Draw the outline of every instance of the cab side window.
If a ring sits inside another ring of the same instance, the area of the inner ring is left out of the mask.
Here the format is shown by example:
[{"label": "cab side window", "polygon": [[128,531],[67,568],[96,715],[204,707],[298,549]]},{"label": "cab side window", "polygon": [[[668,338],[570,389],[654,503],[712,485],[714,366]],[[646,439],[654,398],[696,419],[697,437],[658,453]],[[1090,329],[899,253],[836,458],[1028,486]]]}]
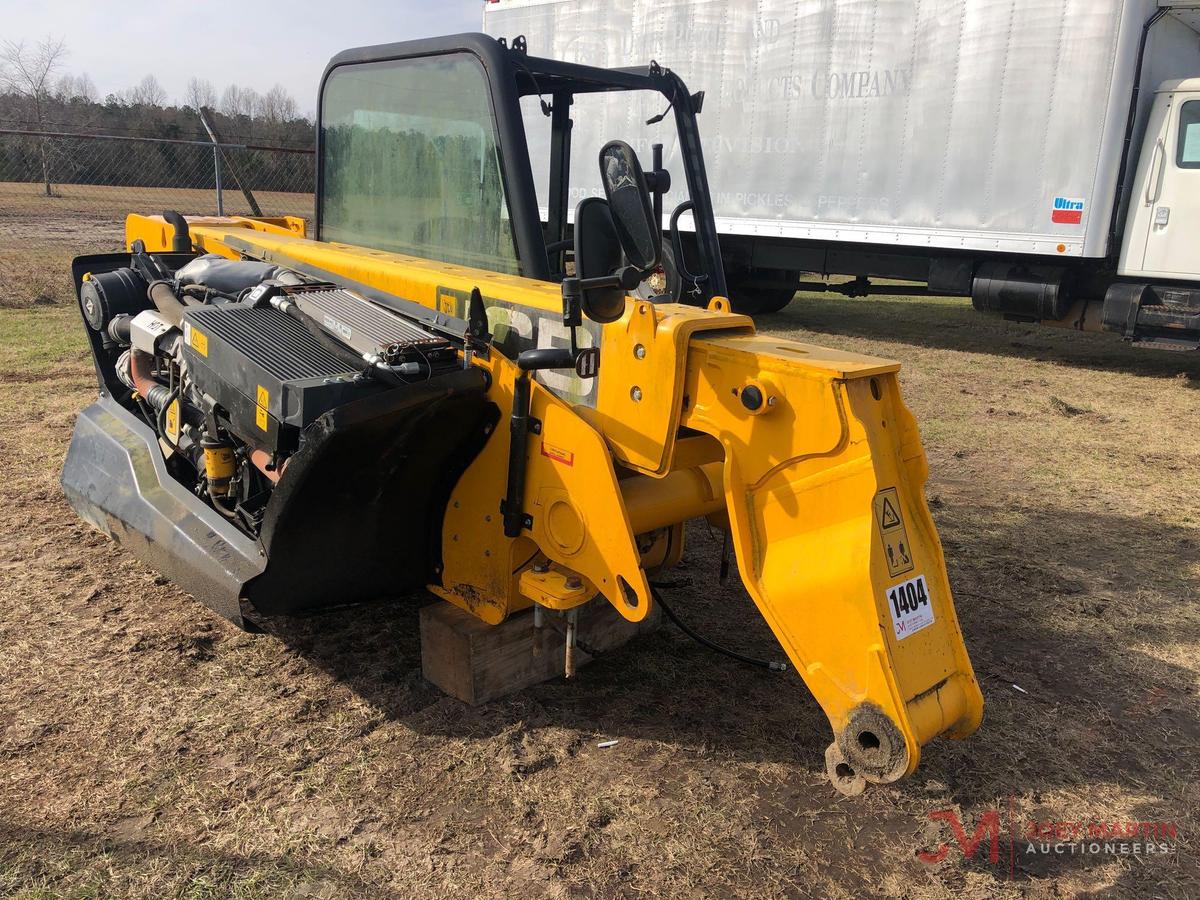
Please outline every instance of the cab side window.
[{"label": "cab side window", "polygon": [[1176,155],[1176,163],[1179,168],[1190,169],[1200,168],[1200,101],[1192,100],[1184,103],[1180,110],[1179,130]]}]

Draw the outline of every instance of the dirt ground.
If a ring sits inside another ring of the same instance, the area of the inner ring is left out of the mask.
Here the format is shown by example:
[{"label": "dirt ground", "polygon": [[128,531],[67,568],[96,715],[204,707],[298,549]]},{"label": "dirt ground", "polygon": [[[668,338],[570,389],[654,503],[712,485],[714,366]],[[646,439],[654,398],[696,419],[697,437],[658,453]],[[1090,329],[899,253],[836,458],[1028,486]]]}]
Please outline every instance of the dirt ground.
[{"label": "dirt ground", "polygon": [[[834,793],[822,773],[829,726],[797,677],[751,670],[692,643],[671,625],[597,661],[572,683],[552,682],[473,710],[441,695],[420,677],[416,596],[303,620],[271,622],[268,634],[242,634],[73,517],[56,482],[75,414],[96,392],[63,276],[72,253],[119,244],[119,226],[48,224],[40,235],[0,214],[0,306],[0,339],[0,698],[0,895],[30,897],[821,896],[825,897],[1198,896],[1196,832],[1200,822],[1200,598],[1199,357],[1132,350],[1114,339],[1004,323],[974,314],[964,300],[802,298],[759,325],[770,332],[902,360],[905,397],[920,421],[932,475],[927,489],[945,548],[960,620],[988,704],[982,729],[967,741],[931,744],[915,777],[850,800]],[[673,596],[690,622],[745,652],[775,657],[774,641],[740,586],[719,586],[714,539],[695,526]],[[1029,823],[1164,823],[1175,828],[1165,854],[1025,854]],[[997,812],[999,859],[991,862],[986,834],[974,858],[965,858],[941,812],[957,813],[968,837]],[[930,865],[916,855],[945,845],[945,859]]]}]

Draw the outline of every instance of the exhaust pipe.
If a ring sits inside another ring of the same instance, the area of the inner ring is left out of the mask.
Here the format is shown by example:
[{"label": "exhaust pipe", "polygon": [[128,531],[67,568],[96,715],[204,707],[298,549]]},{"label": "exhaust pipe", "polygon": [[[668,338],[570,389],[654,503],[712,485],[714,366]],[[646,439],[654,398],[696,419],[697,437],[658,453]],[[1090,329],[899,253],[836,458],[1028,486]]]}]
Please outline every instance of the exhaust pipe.
[{"label": "exhaust pipe", "polygon": [[191,253],[193,248],[188,225],[185,219],[178,211],[168,210],[162,213],[163,219],[174,228],[174,234],[172,240],[172,253]]}]

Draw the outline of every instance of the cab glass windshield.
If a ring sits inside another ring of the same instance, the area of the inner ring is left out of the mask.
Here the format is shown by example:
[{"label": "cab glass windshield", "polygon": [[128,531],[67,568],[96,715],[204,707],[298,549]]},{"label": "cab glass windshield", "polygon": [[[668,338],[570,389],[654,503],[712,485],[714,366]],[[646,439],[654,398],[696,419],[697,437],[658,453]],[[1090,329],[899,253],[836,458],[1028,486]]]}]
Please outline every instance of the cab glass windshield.
[{"label": "cab glass windshield", "polygon": [[457,54],[339,66],[327,78],[321,101],[321,155],[320,238],[516,275],[519,268],[508,212],[485,73],[481,64],[470,54]]}]

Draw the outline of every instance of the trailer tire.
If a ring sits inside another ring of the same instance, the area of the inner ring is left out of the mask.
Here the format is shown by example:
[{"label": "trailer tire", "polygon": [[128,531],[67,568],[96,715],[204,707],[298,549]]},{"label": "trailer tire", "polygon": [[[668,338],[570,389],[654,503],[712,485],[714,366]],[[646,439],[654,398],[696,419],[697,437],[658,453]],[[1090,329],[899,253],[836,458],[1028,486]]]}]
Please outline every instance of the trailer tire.
[{"label": "trailer tire", "polygon": [[795,291],[786,289],[772,288],[735,287],[731,289],[731,302],[734,311],[751,315],[768,314],[777,312],[783,309],[791,302],[795,295]]},{"label": "trailer tire", "polygon": [[676,265],[673,251],[669,244],[664,243],[662,247],[662,255],[659,269],[651,278],[644,281],[632,292],[638,299],[645,300],[659,299],[660,301],[676,303],[681,301],[682,293],[682,278]]}]

